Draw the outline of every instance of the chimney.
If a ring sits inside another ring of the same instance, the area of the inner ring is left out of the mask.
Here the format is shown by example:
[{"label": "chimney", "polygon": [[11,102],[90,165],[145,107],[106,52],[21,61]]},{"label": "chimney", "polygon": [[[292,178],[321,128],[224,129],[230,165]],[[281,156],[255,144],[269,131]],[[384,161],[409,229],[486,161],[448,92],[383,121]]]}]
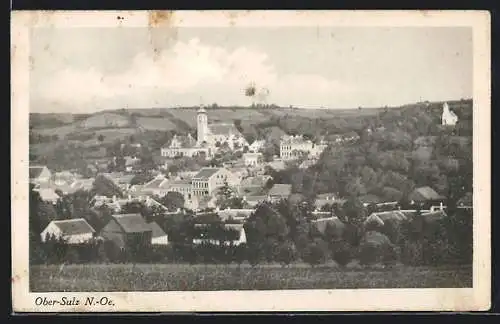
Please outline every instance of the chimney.
[{"label": "chimney", "polygon": [[129,193],[128,198],[128,200],[131,200],[131,195]]},{"label": "chimney", "polygon": [[117,198],[116,195],[113,195],[112,199],[114,203],[115,201],[116,203]]},{"label": "chimney", "polygon": [[440,203],[440,210],[443,211],[444,209],[443,203],[441,201]]}]

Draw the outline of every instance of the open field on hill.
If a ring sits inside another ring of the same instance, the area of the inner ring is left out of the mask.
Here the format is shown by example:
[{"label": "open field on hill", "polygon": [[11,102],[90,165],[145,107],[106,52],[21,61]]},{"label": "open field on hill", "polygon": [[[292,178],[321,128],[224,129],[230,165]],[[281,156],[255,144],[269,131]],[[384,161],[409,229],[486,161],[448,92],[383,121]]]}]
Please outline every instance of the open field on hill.
[{"label": "open field on hill", "polygon": [[157,264],[83,264],[81,265],[42,265],[32,266],[30,272],[30,290],[36,292],[79,291],[166,291],[241,290],[313,289],[393,288],[456,288],[472,286],[472,268],[468,266],[438,267],[415,267],[403,266],[390,269],[345,269],[329,266],[311,268],[306,265],[294,265],[284,268],[278,265],[261,265],[253,268],[248,265],[219,265]]}]

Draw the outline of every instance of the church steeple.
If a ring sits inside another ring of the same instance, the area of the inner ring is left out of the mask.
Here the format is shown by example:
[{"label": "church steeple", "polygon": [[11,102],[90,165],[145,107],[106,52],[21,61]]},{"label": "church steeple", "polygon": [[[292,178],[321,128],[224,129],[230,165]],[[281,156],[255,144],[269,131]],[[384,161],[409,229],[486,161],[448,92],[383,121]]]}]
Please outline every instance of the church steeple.
[{"label": "church steeple", "polygon": [[206,139],[208,128],[208,122],[207,113],[203,105],[200,105],[200,107],[197,112],[197,140],[198,144],[200,144],[207,140]]}]

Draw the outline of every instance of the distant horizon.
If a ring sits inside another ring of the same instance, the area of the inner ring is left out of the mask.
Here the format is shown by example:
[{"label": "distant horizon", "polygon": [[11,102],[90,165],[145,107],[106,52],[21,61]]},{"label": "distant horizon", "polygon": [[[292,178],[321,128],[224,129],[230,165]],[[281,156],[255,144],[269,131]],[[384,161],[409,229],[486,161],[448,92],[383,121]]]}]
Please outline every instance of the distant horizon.
[{"label": "distant horizon", "polygon": [[[98,111],[122,109],[140,109],[206,105],[216,103],[221,106],[249,106],[253,103],[319,109],[355,109],[361,107],[401,106],[410,102],[435,101],[446,101],[472,97],[472,28],[462,27],[321,27],[193,28],[141,28],[38,28],[31,31],[30,112],[53,112],[92,113]],[[250,87],[255,88],[255,94],[249,97],[246,91]]]},{"label": "distant horizon", "polygon": [[[290,109],[332,110],[344,111],[345,110],[372,109],[382,109],[386,108],[391,109],[395,109],[410,105],[421,104],[427,102],[436,104],[437,103],[468,101],[473,101],[473,97],[469,97],[465,98],[461,98],[445,100],[433,100],[435,101],[426,100],[406,103],[399,105],[368,107],[340,108],[330,108],[326,107],[320,108],[305,108],[298,106],[280,106],[272,104],[266,104],[269,106],[275,106],[274,108],[268,107],[261,107],[257,106],[253,107],[250,105],[245,106],[239,105],[222,105],[217,104],[217,109]],[[131,110],[157,110],[180,109],[196,109],[201,105],[196,105],[194,106],[162,107],[134,107],[120,108],[106,109],[90,112],[36,112],[30,111],[30,114],[60,114],[83,115],[88,115],[100,113],[113,112],[124,110],[126,111]],[[211,105],[205,105],[205,108],[212,109]]]}]

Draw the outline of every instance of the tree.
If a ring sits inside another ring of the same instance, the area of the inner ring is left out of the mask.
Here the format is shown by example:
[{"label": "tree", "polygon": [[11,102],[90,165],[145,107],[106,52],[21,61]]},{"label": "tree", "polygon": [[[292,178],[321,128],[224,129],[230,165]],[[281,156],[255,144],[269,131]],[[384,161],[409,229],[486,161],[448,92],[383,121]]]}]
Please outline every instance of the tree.
[{"label": "tree", "polygon": [[295,261],[298,255],[297,254],[297,250],[293,242],[288,241],[279,245],[278,250],[277,256],[276,257],[276,261],[280,262],[282,265],[286,266],[290,264],[291,262]]},{"label": "tree", "polygon": [[101,133],[98,137],[98,141],[101,142],[103,142],[105,138],[106,137],[102,134]]},{"label": "tree", "polygon": [[321,239],[317,238],[309,244],[305,251],[304,251],[302,255],[302,259],[313,267],[320,264],[325,262],[328,257],[328,247],[326,243]]},{"label": "tree", "polygon": [[184,197],[181,193],[177,192],[169,191],[167,194],[159,199],[159,202],[163,205],[169,210],[174,211],[180,208],[184,208],[185,201]]}]

